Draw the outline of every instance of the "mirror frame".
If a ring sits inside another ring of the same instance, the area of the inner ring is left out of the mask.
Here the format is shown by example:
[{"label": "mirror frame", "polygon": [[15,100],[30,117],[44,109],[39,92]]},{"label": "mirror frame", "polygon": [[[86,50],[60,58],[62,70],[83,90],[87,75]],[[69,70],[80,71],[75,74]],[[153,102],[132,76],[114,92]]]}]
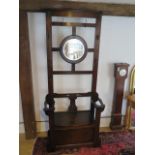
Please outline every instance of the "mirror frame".
[{"label": "mirror frame", "polygon": [[[87,52],[87,44],[85,40],[81,37],[76,35],[71,35],[66,37],[62,40],[62,41],[60,45],[60,54],[64,60],[68,62],[68,63],[75,64],[81,62],[83,59],[84,61],[85,56],[86,58]],[[66,57],[63,52],[63,47],[66,42],[72,39],[76,39],[80,41],[81,41],[84,46],[84,48],[85,50],[83,55],[80,59],[76,60],[71,60]]]}]

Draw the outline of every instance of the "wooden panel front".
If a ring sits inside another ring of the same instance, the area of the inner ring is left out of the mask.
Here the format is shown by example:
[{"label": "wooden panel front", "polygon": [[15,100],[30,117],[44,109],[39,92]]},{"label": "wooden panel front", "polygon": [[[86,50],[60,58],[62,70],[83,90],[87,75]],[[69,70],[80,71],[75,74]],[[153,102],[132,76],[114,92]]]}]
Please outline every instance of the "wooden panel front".
[{"label": "wooden panel front", "polygon": [[94,131],[94,129],[92,128],[83,128],[79,129],[65,130],[63,130],[55,131],[55,144],[58,145],[74,144],[82,143],[91,142],[93,141]]},{"label": "wooden panel front", "polygon": [[63,127],[68,126],[76,126],[83,125],[87,125],[92,123],[91,116],[91,115],[90,111],[79,111],[75,113],[67,112],[56,112],[55,115],[55,126],[59,126]]}]

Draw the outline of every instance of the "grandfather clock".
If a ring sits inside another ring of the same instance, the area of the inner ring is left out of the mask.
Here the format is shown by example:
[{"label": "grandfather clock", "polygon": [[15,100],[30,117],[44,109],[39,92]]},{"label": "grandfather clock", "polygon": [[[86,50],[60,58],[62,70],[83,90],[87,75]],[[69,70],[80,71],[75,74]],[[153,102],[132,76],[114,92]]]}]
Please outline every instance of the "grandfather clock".
[{"label": "grandfather clock", "polygon": [[123,127],[122,122],[121,124],[122,120],[122,113],[121,115],[122,107],[122,103],[124,91],[125,78],[126,79],[128,74],[128,70],[129,64],[125,63],[115,63],[114,65],[114,69],[115,85],[114,90],[113,105],[112,114],[111,123],[110,125],[111,129],[119,129]]}]

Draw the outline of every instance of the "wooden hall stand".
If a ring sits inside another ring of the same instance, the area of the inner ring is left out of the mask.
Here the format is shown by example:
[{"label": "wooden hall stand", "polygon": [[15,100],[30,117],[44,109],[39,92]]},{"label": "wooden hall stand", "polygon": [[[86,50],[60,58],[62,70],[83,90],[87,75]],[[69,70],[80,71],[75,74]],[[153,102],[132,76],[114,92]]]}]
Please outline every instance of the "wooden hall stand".
[{"label": "wooden hall stand", "polygon": [[[97,75],[98,64],[99,48],[100,31],[101,23],[101,14],[98,12],[82,11],[72,10],[70,11],[64,10],[60,11],[51,11],[46,13],[46,20],[47,42],[47,53],[48,75],[48,93],[45,99],[45,106],[44,111],[49,117],[49,122],[48,141],[47,148],[48,152],[54,151],[59,148],[73,147],[84,146],[99,146],[100,144],[99,134],[100,116],[101,112],[103,111],[105,106],[102,101],[98,96],[97,91],[96,93]],[[89,46],[85,52],[93,52],[94,56],[93,61],[93,71],[84,70],[86,71],[76,71],[76,64],[71,63],[71,71],[53,71],[53,52],[61,51],[62,47],[52,47],[52,26],[63,26],[72,26],[72,36],[71,38],[76,36],[76,27],[80,26],[81,27],[94,27],[95,31],[94,48],[90,49]],[[63,94],[55,93],[53,87],[53,75],[56,74],[62,75],[65,74],[88,74],[92,75],[91,91],[84,93],[65,93]],[[79,23],[59,22],[55,22],[51,21],[51,16],[75,17],[79,17],[94,18],[96,19],[96,23]],[[54,108],[55,102],[54,98],[67,98],[70,100],[70,104],[68,108],[68,111],[64,112],[55,112],[55,106]],[[76,99],[80,97],[90,97],[91,100],[90,109],[91,110],[79,111],[76,105]],[[99,104],[96,103],[98,100]]]}]

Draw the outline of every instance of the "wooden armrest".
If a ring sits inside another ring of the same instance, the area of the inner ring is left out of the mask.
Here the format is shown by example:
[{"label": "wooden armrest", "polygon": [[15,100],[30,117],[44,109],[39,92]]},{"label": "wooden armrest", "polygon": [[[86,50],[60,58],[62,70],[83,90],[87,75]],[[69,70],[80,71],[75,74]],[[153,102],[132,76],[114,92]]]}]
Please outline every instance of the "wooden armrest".
[{"label": "wooden armrest", "polygon": [[48,104],[45,100],[44,105],[44,109],[43,109],[46,115],[48,115],[50,111],[49,106],[48,108]]},{"label": "wooden armrest", "polygon": [[48,94],[46,97],[44,104],[44,111],[47,116],[49,113],[50,112],[54,112],[55,109],[54,106],[55,101],[54,101],[53,97],[52,97]]},{"label": "wooden armrest", "polygon": [[[104,110],[105,106],[101,99],[99,97],[98,100],[94,102],[93,103],[95,108],[101,111],[102,112]],[[99,105],[95,102],[99,101],[100,105]]]}]

